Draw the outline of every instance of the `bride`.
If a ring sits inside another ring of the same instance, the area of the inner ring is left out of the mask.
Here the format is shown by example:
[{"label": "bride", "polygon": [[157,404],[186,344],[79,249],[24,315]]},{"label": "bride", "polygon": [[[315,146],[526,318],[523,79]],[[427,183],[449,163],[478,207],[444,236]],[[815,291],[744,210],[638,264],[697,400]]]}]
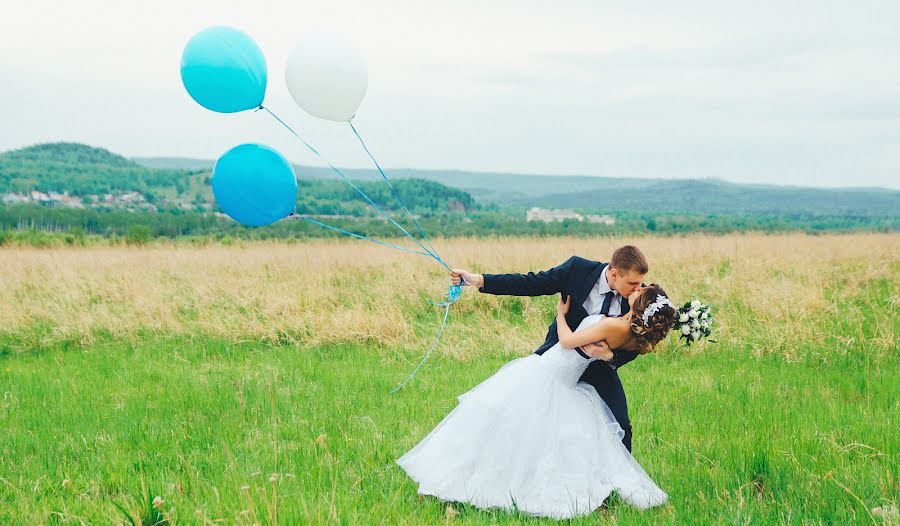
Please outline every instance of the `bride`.
[{"label": "bride", "polygon": [[588,316],[573,333],[565,319],[570,300],[559,301],[557,320],[560,342],[543,354],[514,359],[481,384],[459,397],[459,404],[420,443],[396,461],[419,486],[418,493],[448,501],[468,503],[481,508],[514,509],[527,514],[563,519],[592,513],[614,490],[628,503],[642,509],[664,504],[668,497],[646,474],[621,442],[622,431],[606,405],[592,387],[577,381],[592,359],[572,349],[605,339],[611,349],[620,348],[649,352],[671,329],[676,311],[660,286],[653,284],[634,292],[628,299],[632,309],[622,318],[606,318],[601,315]]}]

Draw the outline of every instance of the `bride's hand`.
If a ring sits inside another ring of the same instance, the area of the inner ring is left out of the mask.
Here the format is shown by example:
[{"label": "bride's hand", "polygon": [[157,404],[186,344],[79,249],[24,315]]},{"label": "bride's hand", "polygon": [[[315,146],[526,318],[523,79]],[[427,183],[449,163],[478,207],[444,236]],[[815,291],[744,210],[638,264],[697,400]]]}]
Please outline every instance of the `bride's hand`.
[{"label": "bride's hand", "polygon": [[610,349],[608,343],[604,340],[598,341],[600,342],[591,343],[581,347],[582,352],[593,358],[596,358],[603,361],[610,361],[615,357]]},{"label": "bride's hand", "polygon": [[570,304],[570,296],[567,296],[565,302],[563,302],[562,297],[559,300],[557,306],[557,311],[558,315],[562,315],[564,316],[568,313]]}]

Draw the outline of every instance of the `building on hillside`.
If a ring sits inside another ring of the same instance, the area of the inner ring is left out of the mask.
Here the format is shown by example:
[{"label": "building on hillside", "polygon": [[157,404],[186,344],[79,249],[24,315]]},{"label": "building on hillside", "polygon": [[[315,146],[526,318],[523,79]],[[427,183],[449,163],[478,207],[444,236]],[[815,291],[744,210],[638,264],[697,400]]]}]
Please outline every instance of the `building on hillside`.
[{"label": "building on hillside", "polygon": [[588,215],[586,220],[590,223],[601,223],[607,225],[615,225],[615,218],[609,215]]},{"label": "building on hillside", "polygon": [[28,195],[16,193],[7,193],[2,200],[5,205],[9,205],[31,201]]},{"label": "building on hillside", "polygon": [[74,196],[64,195],[59,202],[63,205],[72,208],[77,208],[82,209],[86,207],[80,198]]},{"label": "building on hillside", "polygon": [[527,211],[526,218],[528,222],[538,221],[545,222],[560,222],[568,219],[582,222],[586,221],[590,223],[601,223],[607,225],[611,225],[615,224],[615,218],[608,215],[584,215],[576,212],[570,209],[543,209],[538,207],[534,207]]},{"label": "building on hillside", "polygon": [[122,194],[118,197],[120,201],[126,203],[134,203],[141,202],[145,201],[145,197],[139,192],[134,191],[130,191]]},{"label": "building on hillside", "polygon": [[528,210],[527,213],[526,218],[528,222],[538,221],[545,222],[559,222],[568,219],[572,219],[580,222],[584,220],[584,216],[569,209],[544,209],[535,207]]}]

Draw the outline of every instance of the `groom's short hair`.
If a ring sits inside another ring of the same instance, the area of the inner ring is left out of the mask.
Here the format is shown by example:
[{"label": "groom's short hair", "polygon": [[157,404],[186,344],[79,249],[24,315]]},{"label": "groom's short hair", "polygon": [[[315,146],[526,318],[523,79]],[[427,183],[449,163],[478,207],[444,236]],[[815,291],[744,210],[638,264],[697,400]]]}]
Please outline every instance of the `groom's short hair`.
[{"label": "groom's short hair", "polygon": [[649,267],[646,259],[642,252],[636,247],[631,245],[626,245],[616,249],[613,254],[609,264],[611,268],[621,271],[633,271],[639,274],[648,274]]}]

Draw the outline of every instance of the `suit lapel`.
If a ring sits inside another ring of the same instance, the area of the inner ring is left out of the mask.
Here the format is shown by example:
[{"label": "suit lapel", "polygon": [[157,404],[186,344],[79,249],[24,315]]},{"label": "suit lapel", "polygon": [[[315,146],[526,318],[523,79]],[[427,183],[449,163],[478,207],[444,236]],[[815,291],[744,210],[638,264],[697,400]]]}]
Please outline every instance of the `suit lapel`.
[{"label": "suit lapel", "polygon": [[578,304],[584,303],[597,281],[600,277],[607,264],[603,263],[597,263],[595,269],[593,269],[585,280],[584,283],[578,291]]}]

